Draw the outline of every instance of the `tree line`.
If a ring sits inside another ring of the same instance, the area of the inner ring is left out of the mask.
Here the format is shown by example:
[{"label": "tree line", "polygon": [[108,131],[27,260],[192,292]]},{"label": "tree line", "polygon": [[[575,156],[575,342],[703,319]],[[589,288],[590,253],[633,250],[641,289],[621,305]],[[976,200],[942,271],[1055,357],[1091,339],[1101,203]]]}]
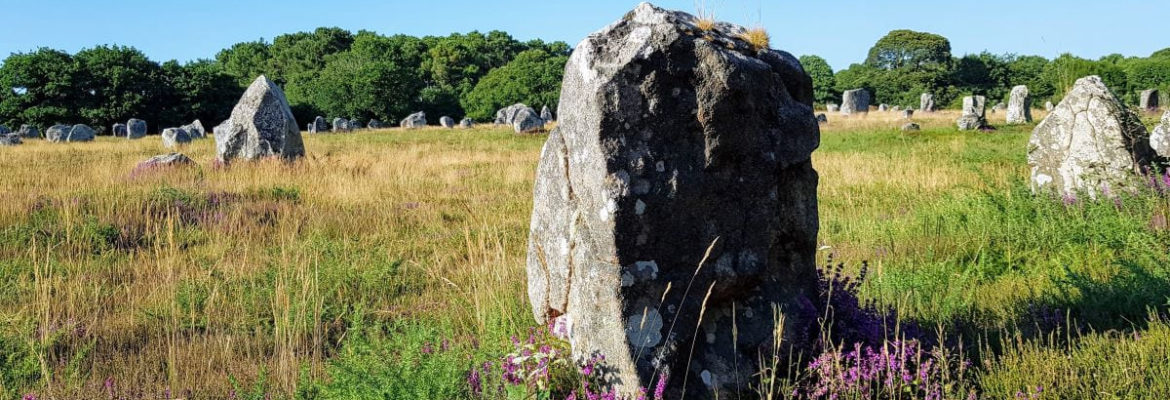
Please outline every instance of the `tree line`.
[{"label": "tree line", "polygon": [[220,51],[214,57],[181,64],[176,61],[157,63],[132,46],[96,46],[73,54],[49,48],[9,55],[0,66],[0,123],[11,127],[26,123],[43,128],[55,124],[85,123],[107,131],[112,124],[132,118],[147,119],[153,131],[199,119],[211,125],[226,119],[247,85],[262,73],[282,86],[298,121],[308,122],[318,115],[367,121],[371,119],[393,122],[419,110],[428,114],[489,120],[497,109],[520,101],[538,107],[545,105],[555,108],[559,96],[561,76],[571,48],[563,42],[519,41],[504,32],[454,34],[444,37],[383,36],[369,31],[350,32],[339,28],[319,28],[312,32],[300,32],[278,36],[270,43],[263,40],[239,43]]},{"label": "tree line", "polygon": [[801,62],[814,80],[815,99],[820,104],[839,102],[842,91],[860,88],[868,90],[876,103],[918,107],[920,93],[929,92],[935,95],[936,103],[943,107],[960,108],[962,97],[969,95],[984,95],[993,103],[1007,100],[1014,85],[1027,85],[1035,107],[1041,106],[1047,101],[1058,102],[1077,79],[1089,75],[1099,75],[1114,92],[1125,101],[1134,104],[1142,90],[1159,89],[1164,100],[1170,95],[1170,48],[1160,50],[1147,57],[1125,57],[1119,54],[1108,55],[1097,60],[1084,59],[1067,53],[1050,60],[1042,56],[999,55],[986,52],[953,57],[949,40],[940,35],[906,30],[895,30],[878,40],[869,51],[865,61],[835,73],[823,59],[817,56],[802,56]]},{"label": "tree line", "polygon": [[[377,119],[392,123],[418,110],[431,115],[490,120],[497,109],[517,102],[556,108],[563,71],[571,50],[565,42],[519,41],[504,32],[453,34],[443,37],[386,36],[369,31],[350,32],[339,28],[319,28],[313,31],[280,35],[269,42],[262,40],[238,43],[217,53],[215,57],[181,64],[175,60],[157,63],[132,46],[96,46],[73,54],[49,48],[9,55],[0,66],[0,125],[31,124],[42,128],[59,123],[85,123],[102,130],[133,117],[150,121],[153,131],[199,119],[211,125],[225,119],[245,88],[258,75],[265,74],[283,87],[298,121],[308,122],[318,115],[360,120]],[[1136,102],[1139,91],[1156,88],[1170,95],[1170,47],[1143,58],[1112,55],[1092,60],[1065,54],[1051,60],[1038,56],[997,55],[986,52],[955,57],[945,36],[898,29],[878,40],[863,61],[836,73],[822,57],[810,55],[799,58],[814,82],[815,100],[820,104],[839,102],[843,90],[865,88],[873,95],[874,102],[916,107],[920,93],[933,92],[939,105],[957,107],[963,95],[976,94],[1004,101],[1013,85],[1027,85],[1039,106],[1046,100],[1057,102],[1077,78],[1095,73],[1126,101]]]}]

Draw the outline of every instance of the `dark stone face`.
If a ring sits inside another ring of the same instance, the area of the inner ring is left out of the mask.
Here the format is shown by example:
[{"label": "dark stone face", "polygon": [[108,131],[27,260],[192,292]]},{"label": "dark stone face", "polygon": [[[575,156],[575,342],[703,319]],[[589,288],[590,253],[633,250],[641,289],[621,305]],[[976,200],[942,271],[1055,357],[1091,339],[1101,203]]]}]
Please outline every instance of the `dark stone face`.
[{"label": "dark stone face", "polygon": [[604,354],[612,369],[610,383],[626,393],[652,385],[663,372],[670,376],[670,398],[683,395],[682,382],[686,375],[688,396],[734,395],[740,383],[753,381],[760,350],[773,344],[777,330],[772,306],[785,310],[784,346],[806,342],[816,313],[808,313],[816,297],[814,256],[818,226],[816,190],[818,178],[809,158],[819,144],[819,124],[812,110],[812,81],[792,55],[774,50],[757,50],[739,38],[744,28],[720,23],[710,32],[699,31],[692,16],[643,4],[617,23],[579,43],[566,68],[558,126],[549,136],[538,167],[528,263],[529,293],[535,318],[543,324],[556,320],[569,327],[575,355]]}]

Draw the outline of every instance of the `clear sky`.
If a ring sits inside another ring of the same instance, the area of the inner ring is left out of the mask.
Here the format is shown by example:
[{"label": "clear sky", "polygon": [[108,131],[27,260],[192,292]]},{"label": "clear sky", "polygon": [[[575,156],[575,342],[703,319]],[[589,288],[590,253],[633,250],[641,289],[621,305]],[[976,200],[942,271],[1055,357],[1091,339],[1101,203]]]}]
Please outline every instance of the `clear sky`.
[{"label": "clear sky", "polygon": [[[45,46],[72,52],[103,43],[135,46],[156,61],[212,58],[218,50],[240,42],[325,26],[335,26],[354,31],[365,29],[385,34],[444,35],[454,32],[503,30],[522,40],[538,38],[575,44],[588,34],[614,21],[638,3],[632,0],[538,0],[534,1],[416,0],[336,0],[332,1],[272,0],[0,0],[5,22],[0,30],[0,57]],[[910,1],[840,0],[829,2],[774,0],[706,0],[705,8],[713,11],[717,19],[748,25],[763,25],[772,35],[772,46],[796,54],[820,54],[838,71],[863,60],[869,47],[887,31],[904,28],[932,32],[949,38],[956,55],[985,51],[1054,57],[1066,51],[1090,59],[1113,53],[1143,57],[1170,44],[1170,0],[1044,0]],[[660,0],[659,6],[695,12],[698,0]]]}]

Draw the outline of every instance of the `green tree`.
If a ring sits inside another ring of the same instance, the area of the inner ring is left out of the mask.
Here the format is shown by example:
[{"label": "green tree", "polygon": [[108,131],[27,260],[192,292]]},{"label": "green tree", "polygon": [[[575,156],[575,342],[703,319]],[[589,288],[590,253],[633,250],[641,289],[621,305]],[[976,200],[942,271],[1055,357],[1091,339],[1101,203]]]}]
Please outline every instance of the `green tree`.
[{"label": "green tree", "polygon": [[909,68],[913,70],[924,69],[944,70],[948,68],[951,61],[951,46],[948,39],[939,35],[908,30],[893,30],[882,38],[870,49],[865,63],[870,66],[881,69],[890,70]]},{"label": "green tree", "polygon": [[1159,50],[1151,54],[1150,58],[1170,58],[1170,48],[1166,48]]},{"label": "green tree", "polygon": [[814,55],[805,55],[798,58],[806,72],[811,76],[813,83],[813,87],[814,99],[816,103],[822,105],[827,103],[839,101],[839,96],[836,95],[836,80],[832,69],[828,63],[821,57]]},{"label": "green tree", "polygon": [[[308,103],[312,105],[312,111],[319,111],[331,117],[359,118],[363,119],[374,118],[389,122],[404,116],[410,112],[410,105],[419,84],[417,77],[412,68],[399,65],[385,54],[370,54],[361,50],[342,53],[331,57],[322,71],[311,82],[312,91],[307,92]],[[313,117],[297,115],[298,119],[308,120]]]},{"label": "green tree", "polygon": [[1026,85],[1029,89],[1030,95],[1035,99],[1041,100],[1032,103],[1037,106],[1042,105],[1044,101],[1051,98],[1055,94],[1055,89],[1050,81],[1044,80],[1044,71],[1049,62],[1046,58],[1039,56],[1019,56],[1012,59],[1008,62],[1009,76],[1009,86],[1020,85]]},{"label": "green tree", "polygon": [[272,74],[269,61],[270,56],[269,47],[262,39],[252,42],[246,42],[238,43],[217,53],[216,60],[222,67],[223,71],[234,78],[241,87],[246,87],[261,74]]},{"label": "green tree", "polygon": [[133,48],[117,46],[100,46],[79,51],[74,57],[77,67],[77,83],[81,96],[75,104],[83,121],[102,131],[107,131],[110,125],[133,118],[140,118],[157,122],[162,116],[157,101],[167,87],[163,84],[160,66],[147,58],[145,54]]},{"label": "green tree", "polygon": [[478,120],[491,119],[499,108],[520,102],[536,108],[547,105],[554,110],[559,99],[561,82],[568,57],[564,55],[553,55],[541,50],[529,50],[519,54],[516,58],[506,65],[489,72],[462,101],[462,105],[469,117]]},{"label": "green tree", "polygon": [[76,73],[76,65],[71,55],[62,51],[44,48],[28,53],[15,53],[6,58],[0,69],[0,88],[5,93],[0,98],[0,120],[11,127],[23,124],[31,124],[43,128],[58,123],[75,123],[80,119],[78,104],[82,96]]},{"label": "green tree", "polygon": [[[920,93],[928,91],[940,95],[949,84],[951,65],[951,46],[946,38],[935,34],[905,30],[895,30],[878,40],[869,51],[866,61],[858,67],[850,66],[849,80],[862,80],[854,84],[869,89],[875,103],[884,103],[908,105],[917,105]],[[853,85],[843,85],[842,71],[837,75],[838,87],[846,89]]]},{"label": "green tree", "polygon": [[234,78],[223,71],[219,64],[210,60],[199,60],[182,65],[173,60],[162,64],[162,70],[166,85],[170,89],[166,96],[168,100],[161,103],[171,106],[157,123],[161,126],[172,126],[185,124],[197,119],[202,121],[206,128],[228,118],[233,107],[243,93],[243,89],[238,86]]},{"label": "green tree", "polygon": [[1062,98],[1067,91],[1071,89],[1076,80],[1086,76],[1095,75],[1100,76],[1106,85],[1117,94],[1124,94],[1128,85],[1124,71],[1117,65],[1084,59],[1065,53],[1055,59],[1046,66],[1044,73],[1045,79],[1053,85],[1055,98]]}]

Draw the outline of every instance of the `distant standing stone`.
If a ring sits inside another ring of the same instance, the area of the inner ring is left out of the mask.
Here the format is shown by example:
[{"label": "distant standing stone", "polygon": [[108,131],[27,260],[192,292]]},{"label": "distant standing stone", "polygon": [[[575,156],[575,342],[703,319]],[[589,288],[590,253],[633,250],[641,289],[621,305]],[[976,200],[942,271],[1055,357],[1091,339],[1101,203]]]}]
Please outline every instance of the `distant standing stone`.
[{"label": "distant standing stone", "polygon": [[840,113],[844,115],[849,115],[859,113],[868,113],[870,102],[870,94],[865,89],[855,89],[853,90],[848,90],[843,93]]},{"label": "distant standing stone", "polygon": [[0,125],[0,135],[5,135],[11,133],[10,129],[6,126],[4,125]]},{"label": "distant standing stone", "polygon": [[184,154],[178,153],[168,153],[170,154],[158,155],[139,163],[135,169],[164,168],[162,167],[180,166],[193,165],[196,163]]},{"label": "distant standing stone", "polygon": [[73,125],[64,141],[71,142],[82,142],[93,141],[96,135],[96,131],[87,125],[83,124]]},{"label": "distant standing stone", "polygon": [[1029,123],[1033,121],[1031,110],[1032,101],[1030,97],[1028,88],[1023,85],[1019,85],[1012,88],[1008,107],[1006,119],[1007,124],[1020,124]]},{"label": "distant standing stone", "polygon": [[1047,101],[1045,105],[1045,107],[1046,111],[1050,112],[1054,109],[1054,105],[1051,101]]},{"label": "distant standing stone", "polygon": [[826,114],[822,113],[816,115],[816,118],[819,124],[827,123],[828,121]]},{"label": "distant standing stone", "polygon": [[546,104],[542,109],[541,112],[540,116],[543,120],[547,122],[551,122],[555,120],[553,114]]},{"label": "distant standing stone", "polygon": [[57,124],[59,125],[54,125],[48,128],[45,133],[45,139],[50,142],[65,142],[72,127],[72,125],[65,125]]},{"label": "distant standing stone", "polygon": [[218,159],[226,163],[236,159],[253,160],[269,157],[280,157],[286,160],[292,160],[304,156],[305,150],[300,130],[283,91],[273,82],[262,74],[250,85],[234,108],[229,119],[213,129]]},{"label": "distant standing stone", "polygon": [[147,124],[145,121],[138,119],[133,119],[133,118],[127,121],[127,139],[138,139],[144,137],[147,133]]},{"label": "distant standing stone", "polygon": [[1157,89],[1149,89],[1141,92],[1139,101],[1140,103],[1140,108],[1148,112],[1154,112],[1158,110],[1160,105],[1159,92]]},{"label": "distant standing stone", "polygon": [[1095,197],[1097,193],[1118,193],[1139,188],[1145,183],[1138,176],[1153,165],[1156,156],[1146,129],[1137,116],[1123,105],[1098,76],[1089,76],[1077,80],[1073,88],[1047,117],[1034,130],[1028,145],[1028,163],[1031,168],[1031,183],[1034,192],[1051,191],[1067,195],[1075,195],[1079,192],[1086,192]]},{"label": "distant standing stone", "polygon": [[25,138],[39,138],[40,134],[37,128],[31,125],[26,124],[22,124],[19,131],[17,133],[20,137]]},{"label": "distant standing stone", "polygon": [[465,118],[460,121],[460,126],[463,128],[472,128],[474,125],[474,121],[469,118]]},{"label": "distant standing stone", "polygon": [[907,109],[902,111],[902,115],[903,119],[907,119],[908,120],[912,118],[914,113],[914,109]]},{"label": "distant standing stone", "polygon": [[455,127],[455,123],[454,119],[448,116],[442,116],[440,119],[440,125],[445,128],[453,129]]},{"label": "distant standing stone", "polygon": [[914,131],[920,131],[921,129],[920,125],[916,123],[908,123],[904,125],[903,125],[901,129],[901,130],[905,132]]},{"label": "distant standing stone", "polygon": [[186,144],[192,141],[192,138],[189,132],[182,128],[165,128],[161,134],[162,145],[166,148],[175,148],[181,145]]},{"label": "distant standing stone", "polygon": [[200,120],[196,119],[191,123],[180,127],[187,132],[192,139],[196,139],[203,138],[207,136],[206,131],[203,125]]},{"label": "distant standing stone", "polygon": [[1154,129],[1150,137],[1150,142],[1151,146],[1159,156],[1165,159],[1170,159],[1170,110],[1167,110],[1162,116],[1159,124]]},{"label": "distant standing stone", "polygon": [[517,115],[522,111],[528,111],[536,115],[536,111],[526,105],[521,103],[517,103],[498,110],[495,117],[494,123],[500,125],[507,125],[511,126],[515,121]]},{"label": "distant standing stone", "polygon": [[332,126],[332,132],[339,133],[348,132],[352,130],[350,125],[349,120],[342,118],[338,117],[333,119]]},{"label": "distant standing stone", "polygon": [[357,130],[359,129],[363,129],[363,125],[362,124],[359,120],[355,119],[350,119],[349,121],[349,125],[351,129]]},{"label": "distant standing stone", "polygon": [[966,96],[963,100],[962,116],[958,119],[957,124],[960,131],[980,129],[987,126],[986,115],[986,100],[984,96]]},{"label": "distant standing stone", "polygon": [[0,146],[13,146],[18,145],[23,143],[22,138],[18,134],[10,133],[0,134]]},{"label": "distant standing stone", "polygon": [[826,111],[831,113],[838,112],[840,109],[839,105],[831,103],[830,103],[826,105]]},{"label": "distant standing stone", "polygon": [[309,133],[323,133],[329,131],[329,125],[326,119],[321,116],[316,116],[314,120],[307,125]]},{"label": "distant standing stone", "polygon": [[930,113],[935,111],[936,109],[934,98],[934,95],[930,93],[922,93],[920,96],[920,104],[919,111]]},{"label": "distant standing stone", "polygon": [[535,133],[544,130],[545,119],[543,119],[531,109],[523,109],[515,117],[513,123],[514,133],[521,134]]},{"label": "distant standing stone", "polygon": [[384,128],[384,124],[379,120],[375,119],[371,119],[368,123],[367,126],[368,124],[369,129],[380,129]]},{"label": "distant standing stone", "polygon": [[898,112],[902,110],[902,107],[900,106],[893,106],[892,108],[891,106],[891,111],[896,112]]},{"label": "distant standing stone", "polygon": [[880,104],[878,107],[878,111],[882,112],[886,112],[889,111],[889,106],[886,104]]},{"label": "distant standing stone", "polygon": [[410,129],[424,128],[427,124],[427,120],[425,112],[419,111],[408,116],[400,121],[400,127]]},{"label": "distant standing stone", "polygon": [[112,135],[115,137],[127,137],[127,126],[121,123],[117,123],[112,126]]}]

